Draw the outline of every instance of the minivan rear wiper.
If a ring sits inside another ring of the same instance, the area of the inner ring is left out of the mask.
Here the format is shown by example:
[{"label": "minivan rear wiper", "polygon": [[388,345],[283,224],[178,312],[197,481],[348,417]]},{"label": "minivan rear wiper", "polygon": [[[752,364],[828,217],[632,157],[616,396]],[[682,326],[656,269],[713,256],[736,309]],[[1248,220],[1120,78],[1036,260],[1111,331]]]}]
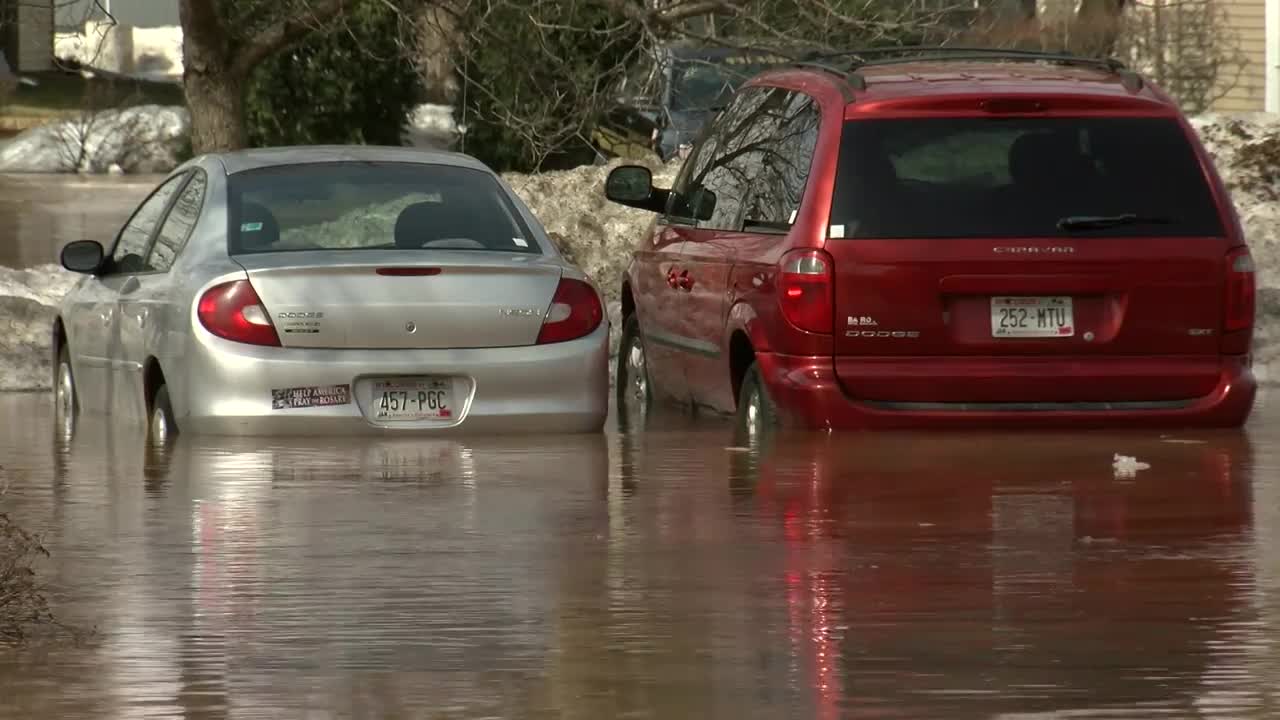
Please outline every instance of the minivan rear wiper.
[{"label": "minivan rear wiper", "polygon": [[1171,224],[1175,222],[1173,218],[1157,216],[1144,216],[1131,213],[1111,216],[1070,216],[1059,219],[1056,226],[1062,230],[1080,230],[1103,229],[1125,225],[1146,224]]}]

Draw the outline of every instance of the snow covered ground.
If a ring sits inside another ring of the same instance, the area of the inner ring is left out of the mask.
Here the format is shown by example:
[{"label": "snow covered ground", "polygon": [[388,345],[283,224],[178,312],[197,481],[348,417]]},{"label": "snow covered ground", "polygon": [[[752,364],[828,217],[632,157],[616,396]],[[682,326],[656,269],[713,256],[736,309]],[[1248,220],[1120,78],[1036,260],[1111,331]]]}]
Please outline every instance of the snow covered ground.
[{"label": "snow covered ground", "polygon": [[80,278],[56,265],[48,264],[24,270],[14,270],[0,265],[0,391],[47,388],[51,386],[50,336],[55,306]]},{"label": "snow covered ground", "polygon": [[[176,165],[175,154],[190,131],[190,117],[186,107],[148,105],[93,113],[83,112],[63,121],[53,122],[28,130],[7,141],[0,141],[0,173],[95,173],[122,172],[127,174],[166,172]],[[453,119],[451,105],[422,104],[411,113],[404,137],[405,144],[413,147],[449,150],[457,141],[458,129]]]},{"label": "snow covered ground", "polygon": [[[1266,382],[1280,384],[1280,116],[1205,116],[1194,121],[1229,186],[1259,266],[1258,327],[1256,335],[1257,373]],[[601,192],[609,167],[591,166],[572,170],[533,175],[509,175],[505,177],[541,219],[560,249],[597,281],[609,302],[609,314],[617,330],[620,307],[618,293],[631,244],[652,219],[649,214],[608,203]],[[47,265],[22,272],[0,267],[0,390],[33,389],[49,387],[48,328],[55,301],[76,281],[74,277],[55,266]],[[654,166],[656,183],[669,185],[678,166]],[[423,124],[444,131],[437,112],[426,112]]]},{"label": "snow covered ground", "polygon": [[0,172],[11,173],[145,173],[166,172],[177,165],[176,154],[190,130],[190,117],[186,108],[146,105],[120,110],[80,113],[68,119],[29,129],[0,145]]}]

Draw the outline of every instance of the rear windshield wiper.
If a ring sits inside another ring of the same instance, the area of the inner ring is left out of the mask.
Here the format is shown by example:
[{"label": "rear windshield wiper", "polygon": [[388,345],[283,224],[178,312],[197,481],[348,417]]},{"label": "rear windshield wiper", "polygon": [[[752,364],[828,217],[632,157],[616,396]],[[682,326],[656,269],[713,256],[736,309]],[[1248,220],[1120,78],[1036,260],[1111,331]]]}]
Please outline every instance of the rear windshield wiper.
[{"label": "rear windshield wiper", "polygon": [[1157,216],[1147,216],[1135,214],[1123,214],[1111,216],[1070,216],[1059,219],[1056,226],[1062,230],[1080,230],[1103,229],[1126,225],[1147,225],[1152,224],[1159,225],[1175,223],[1173,218]]}]

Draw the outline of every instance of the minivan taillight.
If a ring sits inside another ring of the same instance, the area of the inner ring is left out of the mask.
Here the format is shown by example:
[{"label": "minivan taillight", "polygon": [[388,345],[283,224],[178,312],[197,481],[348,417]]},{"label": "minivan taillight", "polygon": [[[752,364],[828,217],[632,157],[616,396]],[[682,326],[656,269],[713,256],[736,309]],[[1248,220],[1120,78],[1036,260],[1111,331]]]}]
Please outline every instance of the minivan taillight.
[{"label": "minivan taillight", "polygon": [[264,346],[280,346],[278,335],[265,308],[248,280],[237,280],[213,286],[200,297],[197,307],[197,315],[202,325],[214,335],[231,341]]},{"label": "minivan taillight", "polygon": [[1247,248],[1240,248],[1229,253],[1226,260],[1227,273],[1225,286],[1224,321],[1224,329],[1228,332],[1246,330],[1253,327],[1255,318],[1256,270],[1251,254]]},{"label": "minivan taillight", "polygon": [[782,257],[779,284],[779,300],[784,317],[797,328],[811,333],[831,334],[833,326],[833,299],[832,276],[834,264],[832,259],[825,251],[808,249],[794,251]]},{"label": "minivan taillight", "polygon": [[586,336],[598,328],[603,319],[603,309],[598,294],[590,284],[576,279],[562,278],[556,290],[537,339],[537,344],[546,344],[569,341]]}]

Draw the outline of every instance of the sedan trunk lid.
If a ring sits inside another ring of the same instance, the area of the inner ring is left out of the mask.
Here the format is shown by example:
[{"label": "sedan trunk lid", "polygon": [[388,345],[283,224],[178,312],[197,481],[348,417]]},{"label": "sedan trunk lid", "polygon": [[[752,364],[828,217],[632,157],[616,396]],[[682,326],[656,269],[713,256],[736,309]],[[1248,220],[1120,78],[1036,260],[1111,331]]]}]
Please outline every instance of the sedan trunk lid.
[{"label": "sedan trunk lid", "polygon": [[562,273],[559,263],[548,256],[440,250],[369,250],[356,253],[348,251],[308,251],[243,255],[235,258],[245,270],[277,329],[283,347],[366,349],[421,349],[505,347],[535,345],[546,311],[551,303]]}]

